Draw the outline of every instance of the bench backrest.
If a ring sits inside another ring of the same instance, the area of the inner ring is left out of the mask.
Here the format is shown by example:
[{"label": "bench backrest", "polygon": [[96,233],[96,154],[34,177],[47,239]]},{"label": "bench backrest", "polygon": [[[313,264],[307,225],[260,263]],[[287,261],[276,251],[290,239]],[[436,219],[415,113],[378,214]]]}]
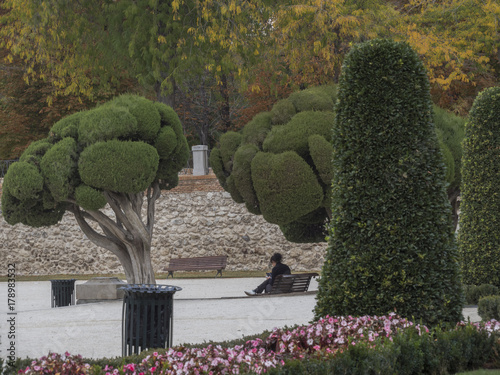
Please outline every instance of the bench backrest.
[{"label": "bench backrest", "polygon": [[312,277],[320,276],[316,273],[303,273],[305,274],[278,275],[274,281],[272,289],[270,294],[286,293],[301,292],[305,292],[308,290]]},{"label": "bench backrest", "polygon": [[198,268],[203,269],[208,267],[211,268],[225,268],[227,264],[227,256],[208,256],[204,257],[182,258],[173,258],[170,260],[168,268],[171,269],[179,269],[179,270],[187,268],[192,269],[196,269]]}]

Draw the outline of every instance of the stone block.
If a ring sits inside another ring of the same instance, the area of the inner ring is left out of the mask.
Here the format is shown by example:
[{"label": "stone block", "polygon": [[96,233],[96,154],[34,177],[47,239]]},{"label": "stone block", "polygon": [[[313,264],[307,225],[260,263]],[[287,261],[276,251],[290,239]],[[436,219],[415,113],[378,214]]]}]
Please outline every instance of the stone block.
[{"label": "stone block", "polygon": [[82,284],[76,285],[76,294],[77,304],[89,303],[123,299],[124,291],[117,289],[128,284],[115,277],[95,277]]}]

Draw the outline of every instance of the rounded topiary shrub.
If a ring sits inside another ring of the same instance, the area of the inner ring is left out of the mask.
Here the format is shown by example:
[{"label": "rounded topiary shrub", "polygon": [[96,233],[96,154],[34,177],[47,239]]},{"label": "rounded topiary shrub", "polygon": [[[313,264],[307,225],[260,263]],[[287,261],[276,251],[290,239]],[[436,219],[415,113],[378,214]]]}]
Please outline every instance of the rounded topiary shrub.
[{"label": "rounded topiary shrub", "polygon": [[50,130],[47,138],[32,143],[20,157],[20,161],[12,164],[5,177],[2,199],[2,214],[9,224],[21,223],[33,226],[53,225],[61,218],[67,203],[77,202],[83,209],[96,210],[102,208],[106,201],[102,190],[127,193],[141,193],[157,181],[161,189],[170,189],[178,185],[178,171],[186,165],[190,152],[179,118],[172,108],[135,95],[123,95],[94,109],[73,114],[56,122]]},{"label": "rounded topiary shrub", "polygon": [[459,234],[459,246],[462,263],[464,283],[477,285],[487,283],[500,287],[500,234],[499,230],[500,220],[500,87],[486,89],[480,93],[472,106],[465,129],[465,138],[463,144],[462,179],[461,192],[462,197]]},{"label": "rounded topiary shrub", "polygon": [[456,322],[462,318],[462,293],[457,252],[451,222],[451,210],[447,200],[444,164],[432,119],[432,108],[426,71],[418,56],[407,44],[384,40],[373,40],[355,46],[345,59],[338,87],[338,100],[335,124],[333,128],[333,177],[331,235],[319,287],[316,315],[380,315],[395,311],[402,316],[431,325],[443,321]]},{"label": "rounded topiary shrub", "polygon": [[500,295],[491,295],[493,296],[488,296],[480,298],[478,304],[478,314],[484,321],[488,321],[493,319],[499,321],[500,319]]},{"label": "rounded topiary shrub", "polygon": [[331,152],[331,127],[334,120],[334,104],[336,100],[336,89],[331,86],[320,86],[306,89],[292,94],[289,98],[281,100],[274,105],[271,111],[259,113],[238,132],[228,132],[220,138],[219,146],[211,151],[210,163],[221,185],[236,202],[244,202],[248,210],[255,214],[262,214],[265,220],[279,225],[287,240],[295,242],[324,242],[326,237],[325,223],[329,220],[330,204]]}]

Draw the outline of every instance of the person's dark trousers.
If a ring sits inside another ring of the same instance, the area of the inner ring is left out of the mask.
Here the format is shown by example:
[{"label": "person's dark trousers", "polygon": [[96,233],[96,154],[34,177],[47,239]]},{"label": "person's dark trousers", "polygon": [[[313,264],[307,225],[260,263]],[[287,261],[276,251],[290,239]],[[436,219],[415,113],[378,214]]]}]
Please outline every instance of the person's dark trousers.
[{"label": "person's dark trousers", "polygon": [[269,293],[271,291],[272,287],[271,283],[271,279],[267,279],[255,289],[255,293],[259,294],[265,291],[267,293]]}]

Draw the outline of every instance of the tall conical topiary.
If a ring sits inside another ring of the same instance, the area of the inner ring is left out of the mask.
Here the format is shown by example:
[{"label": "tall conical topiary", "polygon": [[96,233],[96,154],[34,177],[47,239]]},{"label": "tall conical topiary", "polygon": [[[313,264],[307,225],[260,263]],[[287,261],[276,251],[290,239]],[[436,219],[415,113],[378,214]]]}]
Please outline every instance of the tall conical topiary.
[{"label": "tall conical topiary", "polygon": [[451,225],[451,211],[446,194],[445,170],[432,120],[432,110],[426,71],[418,56],[407,44],[384,40],[373,40],[355,46],[345,59],[341,76],[333,135],[333,168],[332,215],[329,244],[321,278],[315,311],[317,317],[327,315],[378,315],[396,311],[399,315],[432,325],[442,321],[456,322],[461,319],[462,304],[458,256]]},{"label": "tall conical topiary", "polygon": [[465,137],[463,145],[462,178],[462,197],[459,236],[459,247],[463,266],[464,283],[477,285],[484,284],[492,284],[500,287],[500,234],[499,230],[500,222],[500,87],[488,88],[480,93],[474,102],[465,129]]}]

